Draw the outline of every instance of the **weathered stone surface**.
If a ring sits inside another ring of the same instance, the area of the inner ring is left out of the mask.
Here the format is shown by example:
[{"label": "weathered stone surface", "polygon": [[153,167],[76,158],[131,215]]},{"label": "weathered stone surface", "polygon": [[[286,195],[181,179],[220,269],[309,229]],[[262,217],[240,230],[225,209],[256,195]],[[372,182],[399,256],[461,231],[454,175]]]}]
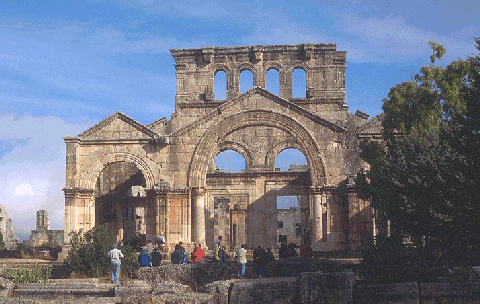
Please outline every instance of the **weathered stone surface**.
[{"label": "weathered stone surface", "polygon": [[399,283],[395,284],[383,284],[361,285],[354,286],[354,302],[362,304],[373,304],[394,303],[415,304],[419,304],[419,289],[417,283]]},{"label": "weathered stone surface", "polygon": [[159,295],[167,293],[176,294],[182,294],[190,292],[192,292],[191,288],[189,286],[181,284],[177,282],[165,282],[163,283],[159,283],[153,291],[152,294],[155,295]]},{"label": "weathered stone surface", "polygon": [[215,293],[219,295],[219,304],[228,304],[229,302],[229,294],[230,290],[235,282],[239,282],[239,280],[227,280],[225,281],[217,281],[210,283],[207,284],[199,289],[199,292],[206,293]]},{"label": "weathered stone surface", "polygon": [[207,294],[192,292],[184,294],[174,294],[168,293],[160,295],[144,295],[130,298],[126,299],[122,299],[121,304],[218,304],[218,294]]},{"label": "weathered stone surface", "polygon": [[206,261],[201,261],[193,264],[177,265],[179,264],[167,264],[157,267],[147,267],[141,268],[139,272],[141,279],[142,279],[152,286],[156,286],[161,283],[168,282],[176,282],[190,287],[194,292],[198,288],[214,281],[222,280],[223,270],[219,264]]},{"label": "weathered stone surface", "polygon": [[13,290],[15,286],[15,284],[6,278],[0,277],[0,299],[3,298],[11,296],[13,294]]},{"label": "weathered stone surface", "polygon": [[152,287],[144,281],[142,280],[136,280],[132,281],[129,281],[125,283],[124,283],[120,286],[115,287],[114,293],[116,297],[127,298],[135,295],[144,294],[150,294],[152,291]]},{"label": "weathered stone surface", "polygon": [[349,304],[353,303],[353,289],[355,281],[355,274],[351,272],[335,273],[305,272],[300,274],[299,278],[298,287],[299,303],[305,304],[322,303]]},{"label": "weathered stone surface", "polygon": [[263,303],[278,304],[297,303],[298,301],[296,293],[297,287],[297,277],[291,278],[264,278],[240,280],[234,283],[230,293],[230,303],[243,304]]},{"label": "weathered stone surface", "polygon": [[268,277],[294,277],[299,276],[303,272],[314,272],[322,270],[322,261],[317,259],[309,258],[292,257],[276,260],[268,264],[265,268],[265,272]]},{"label": "weathered stone surface", "polygon": [[463,283],[426,283],[420,284],[420,289],[421,293],[420,295],[421,303],[427,304],[444,303],[480,303],[480,282],[465,282]]}]

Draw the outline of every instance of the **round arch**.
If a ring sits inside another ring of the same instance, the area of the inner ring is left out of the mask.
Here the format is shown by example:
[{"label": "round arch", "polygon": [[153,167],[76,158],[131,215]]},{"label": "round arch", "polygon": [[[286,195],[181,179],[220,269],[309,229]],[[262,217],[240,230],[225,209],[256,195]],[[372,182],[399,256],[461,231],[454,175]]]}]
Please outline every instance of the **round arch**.
[{"label": "round arch", "polygon": [[327,183],[325,168],[317,145],[311,134],[301,125],[290,117],[275,112],[260,110],[253,110],[232,115],[210,128],[202,137],[197,145],[189,167],[188,180],[189,188],[205,187],[206,174],[208,166],[216,150],[217,145],[228,135],[240,129],[251,126],[271,126],[282,130],[290,134],[299,145],[299,150],[303,152],[309,165],[312,183],[313,186],[320,186]]},{"label": "round arch", "polygon": [[101,172],[108,164],[116,162],[126,162],[134,164],[142,173],[144,175],[146,183],[146,189],[152,189],[155,183],[154,176],[152,172],[149,167],[144,160],[137,156],[129,153],[121,152],[115,152],[117,153],[112,153],[105,156],[94,164],[90,168],[87,172],[85,179],[83,181],[83,185],[80,185],[81,188],[95,190],[97,179]]},{"label": "round arch", "polygon": [[235,142],[231,141],[224,141],[220,143],[219,142],[218,147],[217,154],[224,151],[228,150],[232,150],[242,155],[245,161],[245,169],[247,170],[251,168],[253,163],[251,154],[250,152],[245,146]]},{"label": "round arch", "polygon": [[279,143],[273,147],[269,150],[267,152],[265,159],[266,168],[270,170],[274,170],[275,166],[275,161],[278,155],[283,151],[291,148],[296,149],[300,151],[305,155],[305,152],[301,149],[303,149],[301,145],[295,141],[291,140],[287,140]]},{"label": "round arch", "polygon": [[259,85],[258,84],[259,78],[259,74],[258,70],[256,66],[250,63],[241,63],[237,68],[237,78],[239,82],[240,80],[240,76],[241,72],[245,70],[249,70],[252,73],[253,77],[253,86]]}]

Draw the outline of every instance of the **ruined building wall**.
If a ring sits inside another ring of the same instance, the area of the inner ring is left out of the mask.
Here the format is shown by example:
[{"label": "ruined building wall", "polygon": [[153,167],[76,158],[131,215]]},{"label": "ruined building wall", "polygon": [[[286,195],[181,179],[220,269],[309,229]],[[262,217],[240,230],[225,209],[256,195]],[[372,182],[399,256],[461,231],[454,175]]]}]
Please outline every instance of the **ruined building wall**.
[{"label": "ruined building wall", "polygon": [[[306,198],[302,204],[303,214],[314,250],[327,251],[348,249],[349,235],[358,235],[357,225],[348,225],[354,217],[349,214],[350,203],[355,203],[355,194],[348,192],[347,181],[364,165],[358,156],[361,132],[366,134],[375,126],[361,127],[367,124],[368,116],[361,111],[354,115],[348,112],[345,100],[345,84],[346,52],[336,50],[335,44],[302,44],[290,45],[234,47],[211,47],[183,50],[170,50],[175,61],[177,84],[175,99],[175,111],[169,120],[162,118],[146,126],[119,112],[115,113],[79,135],[65,138],[67,149],[65,200],[65,236],[71,231],[87,230],[107,221],[119,239],[131,236],[132,232],[145,231],[147,239],[153,239],[163,230],[169,247],[180,241],[187,242],[198,241],[210,246],[219,234],[225,234],[232,248],[244,242],[253,247],[258,241],[274,248],[278,238],[276,198],[282,195],[300,195]],[[299,149],[305,156],[309,165],[307,172],[275,172],[275,159],[280,152],[290,148]],[[235,150],[245,158],[245,172],[221,175],[215,173],[215,157],[224,150]],[[302,69],[306,75],[305,98],[292,98],[292,75],[295,69]],[[215,95],[215,73],[225,71],[227,78],[226,100],[216,100]],[[278,96],[266,90],[266,73],[271,69],[278,70],[280,83]],[[240,73],[247,69],[253,73],[253,88],[240,95]],[[130,168],[141,178],[128,180]],[[132,187],[141,187],[145,191],[129,191]],[[366,222],[373,221],[369,214],[364,213]],[[142,213],[133,212],[134,208],[141,208]],[[139,227],[137,216],[143,221]]]},{"label": "ruined building wall", "polygon": [[17,245],[18,240],[15,236],[13,229],[12,223],[12,219],[9,218],[7,212],[6,207],[2,205],[0,205],[0,232],[2,232],[4,243],[5,241],[5,248],[10,249],[15,249]]}]

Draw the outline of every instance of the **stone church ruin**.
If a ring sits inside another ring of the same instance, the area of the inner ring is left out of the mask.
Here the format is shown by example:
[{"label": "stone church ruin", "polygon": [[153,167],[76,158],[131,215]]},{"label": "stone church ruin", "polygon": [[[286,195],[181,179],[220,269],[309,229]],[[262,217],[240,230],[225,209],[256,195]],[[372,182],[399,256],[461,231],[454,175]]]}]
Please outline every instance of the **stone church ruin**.
[{"label": "stone church ruin", "polygon": [[[217,236],[222,235],[225,244],[232,249],[245,242],[250,250],[261,243],[266,247],[277,248],[280,231],[293,231],[286,237],[288,242],[309,241],[314,251],[358,250],[362,233],[375,234],[374,213],[369,203],[358,198],[352,184],[353,177],[365,166],[359,156],[361,140],[380,136],[380,121],[378,117],[368,120],[368,115],[360,111],[353,115],[347,111],[345,86],[346,52],[336,50],[336,44],[301,44],[234,47],[210,47],[170,50],[175,62],[177,85],[174,112],[169,120],[162,118],[146,126],[118,111],[79,135],[64,138],[67,150],[65,198],[65,243],[70,231],[91,230],[95,225],[106,224],[120,239],[127,240],[141,234],[152,240],[161,232],[165,233],[168,244],[202,242],[211,248]],[[290,148],[299,149],[309,164],[304,170],[275,171],[275,159],[280,152]],[[285,218],[284,223],[290,223],[300,229],[278,229],[277,200],[278,196],[295,196],[299,198],[298,211],[293,212],[295,220]],[[216,155],[228,149],[243,155],[246,168],[241,172],[223,172],[215,166]],[[292,98],[292,73],[299,68],[306,74],[305,98]],[[266,75],[269,70],[277,70],[279,77],[279,95],[266,91]],[[226,73],[226,100],[219,100],[215,98],[216,73]],[[253,74],[253,87],[240,94],[240,73],[246,70]]]}]

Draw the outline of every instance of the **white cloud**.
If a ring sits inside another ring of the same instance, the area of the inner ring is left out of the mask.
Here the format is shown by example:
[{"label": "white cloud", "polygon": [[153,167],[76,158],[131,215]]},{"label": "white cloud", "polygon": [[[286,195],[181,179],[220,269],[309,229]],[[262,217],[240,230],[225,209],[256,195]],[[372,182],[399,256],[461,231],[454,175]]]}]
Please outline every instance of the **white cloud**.
[{"label": "white cloud", "polygon": [[57,117],[36,117],[32,116],[16,117],[12,115],[0,116],[0,143],[12,141],[16,142],[11,150],[0,156],[0,194],[2,198],[0,204],[5,205],[14,226],[26,229],[35,229],[35,214],[40,208],[49,211],[52,229],[63,229],[64,196],[62,190],[65,184],[65,145],[62,138],[64,136],[77,134],[86,129],[86,125],[68,123]]}]

